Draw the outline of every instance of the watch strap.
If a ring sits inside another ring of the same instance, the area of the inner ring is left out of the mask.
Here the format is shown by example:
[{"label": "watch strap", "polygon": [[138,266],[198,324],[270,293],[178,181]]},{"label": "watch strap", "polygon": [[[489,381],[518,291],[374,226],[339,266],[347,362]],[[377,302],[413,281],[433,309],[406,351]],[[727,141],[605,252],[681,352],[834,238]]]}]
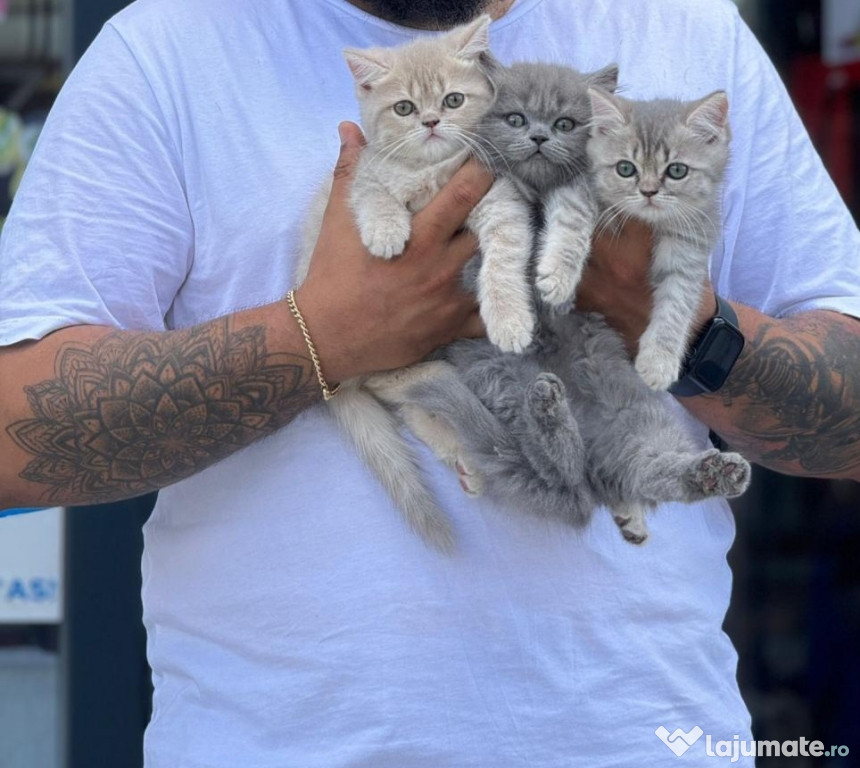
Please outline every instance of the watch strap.
[{"label": "watch strap", "polygon": [[[729,302],[715,294],[716,304],[716,313],[701,331],[687,352],[679,379],[669,387],[669,392],[677,396],[688,397],[717,391],[724,382],[742,349],[743,343],[738,324],[737,314]],[[722,379],[716,386],[703,382],[696,374],[697,367],[704,363],[703,356],[711,353],[713,336],[719,333],[729,333],[740,339],[740,344],[729,358],[722,360],[708,360],[712,368],[714,363],[722,368]]]}]

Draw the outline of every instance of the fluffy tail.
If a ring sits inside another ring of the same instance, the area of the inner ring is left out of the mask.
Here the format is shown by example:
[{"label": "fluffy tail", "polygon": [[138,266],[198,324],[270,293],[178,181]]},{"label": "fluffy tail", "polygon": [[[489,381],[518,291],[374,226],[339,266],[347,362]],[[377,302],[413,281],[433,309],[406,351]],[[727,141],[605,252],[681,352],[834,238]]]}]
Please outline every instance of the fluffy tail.
[{"label": "fluffy tail", "polygon": [[454,545],[453,533],[450,525],[421,478],[420,469],[411,450],[398,431],[398,424],[389,411],[371,394],[359,388],[349,388],[328,403],[338,424],[350,437],[360,457],[380,481],[413,530],[429,544],[444,552],[450,552]]}]

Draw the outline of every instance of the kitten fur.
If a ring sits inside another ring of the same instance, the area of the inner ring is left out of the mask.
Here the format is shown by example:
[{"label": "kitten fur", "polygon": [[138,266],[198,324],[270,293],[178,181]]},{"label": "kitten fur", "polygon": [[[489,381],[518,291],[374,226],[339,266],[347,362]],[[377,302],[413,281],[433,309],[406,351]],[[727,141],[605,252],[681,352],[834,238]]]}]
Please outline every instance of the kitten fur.
[{"label": "kitten fur", "polygon": [[[425,206],[477,147],[475,130],[496,95],[491,75],[496,65],[489,52],[489,17],[485,16],[433,39],[420,39],[399,48],[344,51],[354,77],[367,144],[361,155],[350,192],[350,202],[362,241],[371,253],[384,259],[401,254],[410,235],[411,216]],[[476,234],[484,255],[477,282],[479,305],[491,339],[504,349],[520,351],[530,343],[536,319],[526,269],[531,237],[528,206],[511,183],[501,179],[475,208],[465,224]],[[328,404],[341,429],[349,436],[361,458],[381,482],[412,528],[431,544],[445,551],[454,544],[450,526],[427,489],[407,444],[398,432],[396,420],[363,384],[362,378],[342,383],[340,393]],[[321,226],[322,218],[331,187],[330,180],[317,195],[306,223],[297,272],[298,284],[304,280]]]},{"label": "kitten fur", "polygon": [[[625,538],[639,544],[648,536],[643,511],[663,501],[695,501],[711,495],[736,496],[749,482],[749,464],[737,454],[697,450],[656,393],[650,390],[631,366],[619,336],[597,315],[559,314],[548,305],[540,313],[541,331],[527,355],[501,354],[484,340],[458,342],[446,348],[440,360],[415,366],[371,385],[378,396],[400,409],[401,419],[448,464],[458,469],[465,491],[478,494],[486,482],[488,493],[500,500],[582,528],[600,504],[610,506]],[[561,117],[576,114],[587,127],[594,96],[584,75],[545,65],[517,65],[498,78],[499,92],[495,106],[482,125],[509,170],[530,199],[551,201],[553,192],[570,184],[588,201],[587,185],[581,175],[586,163],[586,141],[566,133],[574,149],[569,153],[557,152],[535,162],[535,150],[527,151],[530,131],[544,132]],[[570,102],[541,94],[537,84],[544,69],[548,70],[547,82],[567,79],[568,91],[579,92],[581,111],[574,113]],[[548,216],[541,246],[551,241],[560,215]],[[523,126],[513,127],[506,118],[513,110],[527,119]],[[602,70],[605,85],[615,85]]]},{"label": "kitten fur", "polygon": [[[654,247],[650,278],[653,287],[654,305],[650,322],[641,340],[634,367],[652,389],[665,390],[677,379],[701,296],[701,287],[707,276],[708,256],[719,238],[721,185],[729,155],[728,97],[721,90],[692,103],[673,100],[631,101],[594,89],[589,92],[593,112],[592,133],[587,149],[593,170],[593,186],[601,208],[601,225],[611,227],[632,217],[647,223],[653,229]],[[673,178],[672,169],[684,171],[682,178]],[[623,163],[632,174],[621,173]]]},{"label": "kitten fur", "polygon": [[[554,307],[561,308],[569,304],[590,251],[591,235],[597,221],[598,209],[587,179],[588,161],[586,152],[591,114],[588,88],[613,92],[617,86],[618,68],[614,64],[592,73],[582,73],[565,66],[528,62],[519,62],[499,71],[495,78],[498,89],[495,105],[482,121],[480,134],[492,146],[497,173],[509,176],[530,204],[540,201],[543,223],[536,261],[536,287],[541,298]],[[523,125],[512,125],[511,116],[521,117]]]},{"label": "kitten fur", "polygon": [[489,495],[506,504],[580,528],[588,524],[597,505],[610,507],[625,539],[638,544],[647,538],[644,510],[665,502],[691,502],[715,496],[737,496],[747,488],[751,467],[739,454],[698,449],[657,393],[647,387],[629,363],[620,336],[597,314],[549,315],[532,352],[526,355],[501,354],[484,340],[462,340],[446,349],[446,360],[421,364],[435,367],[429,381],[404,382],[408,400],[435,414],[452,428],[468,460],[468,476],[481,476]]}]

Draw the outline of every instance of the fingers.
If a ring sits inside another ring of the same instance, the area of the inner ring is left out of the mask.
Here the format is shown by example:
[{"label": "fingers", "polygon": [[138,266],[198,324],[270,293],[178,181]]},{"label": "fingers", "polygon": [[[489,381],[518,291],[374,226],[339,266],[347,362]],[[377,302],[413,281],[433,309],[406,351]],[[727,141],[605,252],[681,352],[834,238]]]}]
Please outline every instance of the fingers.
[{"label": "fingers", "polygon": [[493,178],[492,174],[473,158],[465,163],[427,206],[413,218],[413,231],[418,235],[424,230],[433,238],[446,239],[451,237],[462,228],[469,214],[492,186]]},{"label": "fingers", "polygon": [[361,154],[366,142],[359,126],[350,122],[342,122],[338,127],[341,143],[339,155],[334,169],[324,215],[322,227],[318,235],[313,262],[317,271],[320,264],[332,259],[325,254],[346,254],[363,252],[355,227],[353,215],[350,204],[350,191]]},{"label": "fingers", "polygon": [[478,252],[479,244],[476,236],[470,232],[459,232],[449,242],[441,260],[437,261],[438,272],[442,274],[461,273],[463,266]]},{"label": "fingers", "polygon": [[460,332],[460,337],[465,338],[481,338],[486,336],[486,328],[483,321],[480,316],[479,312],[476,310],[469,315]]},{"label": "fingers", "polygon": [[346,121],[339,124],[338,130],[341,141],[340,152],[333,173],[333,181],[330,199],[337,199],[346,200],[362,150],[366,142],[359,126],[354,123]]}]

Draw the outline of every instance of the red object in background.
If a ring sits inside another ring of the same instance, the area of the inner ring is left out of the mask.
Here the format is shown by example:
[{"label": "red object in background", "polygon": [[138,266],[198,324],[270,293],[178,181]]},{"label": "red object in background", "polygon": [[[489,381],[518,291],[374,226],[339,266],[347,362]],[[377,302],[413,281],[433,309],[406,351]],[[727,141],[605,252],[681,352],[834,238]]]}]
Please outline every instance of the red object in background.
[{"label": "red object in background", "polygon": [[860,62],[838,66],[827,66],[817,54],[796,57],[791,68],[789,89],[803,121],[846,203],[855,211],[860,207],[860,179],[857,174],[860,167],[860,149],[856,145],[855,138],[860,132]]}]

